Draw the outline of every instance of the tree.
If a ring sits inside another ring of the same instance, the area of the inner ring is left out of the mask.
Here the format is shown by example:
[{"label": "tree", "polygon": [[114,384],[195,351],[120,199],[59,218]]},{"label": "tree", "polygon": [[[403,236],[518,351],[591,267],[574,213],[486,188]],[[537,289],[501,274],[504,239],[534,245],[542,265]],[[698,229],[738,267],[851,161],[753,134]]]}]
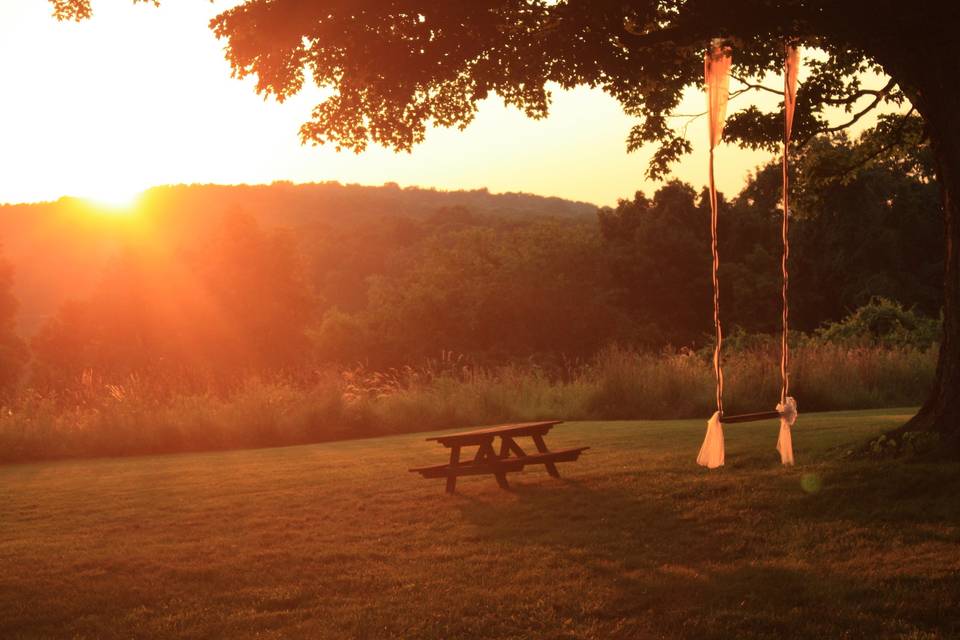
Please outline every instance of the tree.
[{"label": "tree", "polygon": [[601,209],[597,215],[603,246],[603,256],[616,286],[615,293],[618,306],[627,310],[641,333],[634,340],[654,346],[695,344],[705,338],[712,324],[708,212],[697,206],[697,195],[690,186],[674,181],[656,192],[652,200],[638,192],[632,201],[621,200],[615,209]]},{"label": "tree", "polygon": [[[917,123],[906,121],[913,129],[905,152],[883,153],[891,139],[884,122],[852,144],[842,133],[809,143],[795,163],[798,175],[792,202],[797,221],[792,238],[797,257],[790,282],[795,288],[797,328],[813,329],[824,317],[836,319],[880,296],[896,300],[929,316],[937,317],[942,306],[942,286],[937,282],[943,270],[942,235],[943,220],[937,187],[931,181],[933,170],[928,158],[929,146],[921,141]],[[779,181],[780,167],[769,167],[768,171]]]},{"label": "tree", "polygon": [[559,353],[576,357],[588,356],[617,335],[618,315],[605,298],[608,290],[599,254],[596,234],[583,223],[555,221],[500,225],[438,228],[434,235],[400,255],[387,273],[371,278],[365,320],[377,342],[369,351],[389,364],[397,364],[451,350],[497,361],[526,356]]},{"label": "tree", "polygon": [[[942,306],[942,288],[935,283],[942,270],[942,219],[936,186],[927,179],[929,145],[923,144],[913,121],[912,144],[901,150],[887,150],[892,140],[885,121],[853,143],[841,132],[808,144],[792,163],[798,176],[793,193],[791,236],[791,327],[800,331],[815,331],[823,322],[837,321],[879,296],[895,300],[927,316],[937,317]],[[636,329],[634,341],[646,344],[702,345],[712,332],[709,268],[710,255],[709,210],[703,192],[699,205],[693,188],[673,180],[649,199],[639,192],[632,200],[621,200],[615,209],[601,208],[599,216],[603,256],[612,277],[615,304],[628,313]],[[729,202],[720,196],[720,234],[724,241],[720,272],[722,321],[729,331],[777,333],[780,323],[780,193],[782,178],[780,162],[772,162],[751,175],[742,191]]]},{"label": "tree", "polygon": [[239,210],[223,216],[220,227],[207,239],[187,251],[186,264],[212,303],[216,317],[210,319],[207,341],[219,361],[236,370],[270,370],[299,369],[309,362],[311,355],[307,331],[315,319],[315,300],[305,277],[303,261],[295,236],[287,229],[263,230],[253,217]]},{"label": "tree", "polygon": [[19,380],[23,366],[29,357],[26,345],[17,334],[15,324],[17,308],[17,301],[12,292],[14,270],[10,264],[0,255],[0,397],[14,387]]},{"label": "tree", "polygon": [[[929,144],[924,143],[918,116],[907,118],[882,117],[880,122],[853,142],[843,132],[821,137],[806,145],[793,159],[791,246],[791,327],[810,332],[826,321],[836,321],[878,296],[889,298],[932,317],[938,317],[942,306],[943,220],[937,185],[932,182],[933,167]],[[779,323],[779,307],[770,303],[780,292],[779,256],[781,163],[772,162],[756,172],[733,202],[732,211],[721,211],[721,223],[737,226],[736,230],[722,229],[725,257],[721,263],[721,285],[734,287],[732,293],[722,289],[721,298],[729,301],[721,311],[736,311],[732,320],[750,330],[775,331]],[[748,261],[744,258],[769,249],[764,260]],[[736,295],[743,284],[748,295]],[[749,322],[763,317],[765,325]],[[769,282],[758,282],[765,275]]]},{"label": "tree", "polygon": [[[248,0],[211,20],[213,33],[226,40],[227,56],[237,77],[256,76],[258,91],[282,100],[298,92],[309,77],[317,84],[334,89],[300,129],[302,141],[361,151],[370,142],[405,151],[423,139],[428,125],[465,127],[475,116],[478,102],[494,93],[534,118],[546,116],[551,98],[546,84],[600,87],[641,121],[629,134],[628,148],[657,144],[649,172],[651,177],[665,176],[670,164],[692,147],[670,122],[685,88],[701,83],[703,53],[710,40],[718,37],[733,48],[742,91],[779,91],[761,83],[766,74],[780,74],[784,40],[820,49],[826,56],[811,62],[799,96],[794,132],[799,144],[819,133],[840,130],[861,120],[866,113],[883,104],[910,104],[923,119],[933,150],[943,198],[945,240],[944,334],[935,384],[926,403],[905,428],[937,431],[960,453],[960,308],[960,64],[955,45],[960,3],[930,0],[908,4],[899,0],[632,0],[479,0],[461,3],[433,0],[344,1]],[[775,148],[780,139],[781,114],[748,107],[729,118],[727,139],[751,147]],[[57,17],[80,19],[90,14],[89,0],[52,0]],[[849,119],[833,126],[827,121],[825,109],[838,106],[850,112]],[[872,70],[890,77],[883,86],[865,87],[860,77]]]}]

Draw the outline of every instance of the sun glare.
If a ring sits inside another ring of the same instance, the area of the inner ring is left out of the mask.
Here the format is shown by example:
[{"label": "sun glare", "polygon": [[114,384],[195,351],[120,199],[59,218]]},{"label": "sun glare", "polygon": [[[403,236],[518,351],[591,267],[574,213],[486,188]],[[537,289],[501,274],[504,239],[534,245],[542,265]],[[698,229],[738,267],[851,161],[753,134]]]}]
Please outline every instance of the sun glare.
[{"label": "sun glare", "polygon": [[87,194],[84,199],[99,210],[109,214],[120,215],[132,213],[142,192],[140,189],[113,189],[95,193]]}]

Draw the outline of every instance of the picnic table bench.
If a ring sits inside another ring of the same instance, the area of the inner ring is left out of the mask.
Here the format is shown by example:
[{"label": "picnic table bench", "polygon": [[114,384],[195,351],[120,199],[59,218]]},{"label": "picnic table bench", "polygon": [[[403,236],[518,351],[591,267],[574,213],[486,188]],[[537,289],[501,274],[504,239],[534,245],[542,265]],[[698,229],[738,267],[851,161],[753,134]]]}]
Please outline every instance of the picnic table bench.
[{"label": "picnic table bench", "polygon": [[[425,478],[446,478],[446,492],[454,493],[457,476],[491,474],[495,476],[500,487],[509,490],[506,473],[522,471],[526,466],[543,464],[551,476],[560,477],[555,463],[577,460],[580,454],[590,447],[581,447],[550,451],[544,441],[544,436],[556,425],[563,421],[543,421],[500,425],[429,438],[426,441],[435,441],[450,449],[450,462],[446,464],[414,468],[409,471],[419,473]],[[538,453],[527,454],[516,442],[518,437],[531,437]],[[475,445],[479,448],[472,460],[460,461],[461,449]],[[500,438],[499,451],[494,446],[495,438]]]}]

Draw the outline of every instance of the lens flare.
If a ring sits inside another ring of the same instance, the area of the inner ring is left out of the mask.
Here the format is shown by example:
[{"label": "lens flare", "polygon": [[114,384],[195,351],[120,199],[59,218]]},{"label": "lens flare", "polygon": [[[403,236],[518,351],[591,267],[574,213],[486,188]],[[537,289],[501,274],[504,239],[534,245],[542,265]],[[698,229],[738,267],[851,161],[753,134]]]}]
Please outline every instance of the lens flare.
[{"label": "lens flare", "polygon": [[817,494],[822,488],[822,480],[819,474],[815,473],[804,473],[800,479],[800,484],[803,491],[810,494]]}]

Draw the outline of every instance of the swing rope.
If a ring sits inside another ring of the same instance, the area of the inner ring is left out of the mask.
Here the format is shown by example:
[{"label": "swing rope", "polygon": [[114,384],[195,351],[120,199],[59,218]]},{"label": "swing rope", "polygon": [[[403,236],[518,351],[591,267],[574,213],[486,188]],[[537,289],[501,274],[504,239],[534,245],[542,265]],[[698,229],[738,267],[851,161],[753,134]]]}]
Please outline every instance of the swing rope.
[{"label": "swing rope", "polygon": [[785,405],[789,392],[789,303],[788,299],[789,279],[788,262],[790,253],[789,236],[789,199],[788,195],[789,177],[789,147],[796,100],[796,86],[799,61],[799,49],[794,45],[788,43],[785,47],[784,102],[785,111],[783,144],[782,183],[783,212],[782,225],[782,316],[781,356],[781,390],[780,403]]},{"label": "swing rope", "polygon": [[[714,43],[705,59],[705,76],[707,83],[710,121],[709,186],[710,195],[713,308],[715,335],[713,362],[716,384],[716,400],[717,410],[723,417],[723,402],[724,384],[722,354],[723,335],[719,299],[718,202],[714,171],[714,149],[721,139],[728,92],[728,74],[731,61],[730,50]],[[781,378],[780,405],[785,404],[789,394],[789,271],[788,266],[790,253],[789,234],[789,150],[796,99],[796,86],[799,57],[798,47],[788,43],[785,47],[784,100],[785,106],[782,170],[782,199],[783,213],[781,230],[782,250],[781,266],[782,278],[781,298],[782,302],[782,319],[780,370]]]},{"label": "swing rope", "polygon": [[718,274],[719,262],[717,225],[718,221],[718,206],[717,193],[714,178],[714,152],[711,146],[709,162],[709,185],[710,191],[711,225],[712,273],[713,297],[713,312],[715,328],[715,346],[713,360],[714,371],[716,382],[716,400],[717,410],[722,416],[723,410],[723,373],[721,355],[723,338],[719,307],[719,281]]},{"label": "swing rope", "polygon": [[718,235],[718,198],[714,174],[714,149],[721,139],[729,90],[729,70],[731,63],[731,48],[722,46],[715,40],[711,46],[711,50],[705,58],[705,75],[708,93],[709,129],[710,142],[709,165],[709,190],[710,194],[713,312],[715,331],[715,344],[713,362],[716,385],[716,397],[717,411],[721,416],[723,412],[723,386],[722,349],[723,335],[720,317],[718,272],[719,268]]},{"label": "swing rope", "polygon": [[788,394],[789,386],[788,374],[789,352],[788,338],[789,326],[789,316],[788,293],[789,274],[788,270],[789,248],[788,230],[789,224],[788,193],[788,155],[789,133],[785,125],[785,132],[783,146],[783,159],[782,164],[783,182],[782,186],[783,192],[782,240],[783,244],[781,267],[782,265],[782,322],[780,371],[781,375],[781,385],[780,404],[784,403]]},{"label": "swing rope", "polygon": [[712,469],[724,465],[724,448],[723,423],[749,422],[779,418],[781,424],[777,447],[784,465],[794,464],[791,430],[797,416],[796,402],[789,395],[789,269],[789,148],[796,97],[796,87],[799,53],[795,45],[787,43],[785,50],[783,157],[782,164],[783,214],[781,232],[783,248],[781,261],[782,283],[782,323],[780,368],[781,378],[780,401],[775,411],[727,416],[723,412],[723,398],[724,384],[722,354],[723,337],[719,300],[718,199],[714,173],[714,150],[721,138],[728,95],[729,71],[731,60],[730,49],[715,39],[704,59],[708,100],[710,145],[709,174],[713,302],[715,341],[713,363],[716,382],[716,398],[717,410],[708,422],[706,435],[697,458],[698,464]]}]

